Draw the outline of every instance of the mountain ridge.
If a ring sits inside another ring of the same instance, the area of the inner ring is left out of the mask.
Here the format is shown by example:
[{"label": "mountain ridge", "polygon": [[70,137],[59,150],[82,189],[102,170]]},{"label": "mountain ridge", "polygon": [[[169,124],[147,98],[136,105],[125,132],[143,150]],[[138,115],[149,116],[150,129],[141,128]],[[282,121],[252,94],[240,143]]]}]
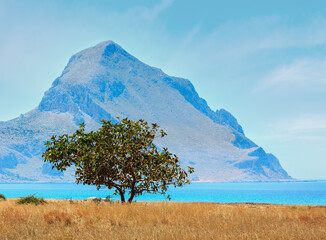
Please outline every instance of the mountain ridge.
[{"label": "mountain ridge", "polygon": [[[142,62],[127,52],[119,45],[111,41],[106,41],[73,55],[62,73],[45,93],[39,105],[29,112],[7,122],[0,122],[0,182],[11,181],[45,181],[64,182],[73,180],[72,172],[64,174],[50,170],[48,165],[43,163],[40,156],[44,150],[43,142],[54,134],[72,133],[80,122],[85,122],[88,129],[93,130],[98,128],[102,119],[117,121],[115,117],[128,117],[136,120],[142,118],[150,122],[157,122],[168,134],[167,140],[157,142],[158,145],[167,146],[181,158],[183,165],[192,165],[198,170],[193,180],[202,181],[259,181],[290,180],[291,178],[280,165],[276,157],[266,152],[245,136],[243,129],[234,116],[224,109],[213,111],[204,99],[200,98],[194,87],[189,80],[168,75],[158,68],[154,68]],[[33,171],[29,174],[23,169],[28,165]],[[30,138],[29,143],[25,138]]]}]

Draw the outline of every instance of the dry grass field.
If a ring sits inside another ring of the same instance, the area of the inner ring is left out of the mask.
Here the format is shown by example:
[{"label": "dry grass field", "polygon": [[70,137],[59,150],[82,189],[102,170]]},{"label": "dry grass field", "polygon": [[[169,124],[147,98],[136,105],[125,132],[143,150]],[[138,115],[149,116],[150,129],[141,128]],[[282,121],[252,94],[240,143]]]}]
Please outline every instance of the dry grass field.
[{"label": "dry grass field", "polygon": [[13,198],[6,201],[0,201],[0,239],[123,239],[168,239],[278,239],[326,239],[326,207],[320,206],[296,206],[282,205],[248,204],[188,203],[164,202],[138,202],[131,204],[109,203],[99,203],[79,201],[57,200],[47,200],[46,204],[36,206],[32,205],[18,205]]}]

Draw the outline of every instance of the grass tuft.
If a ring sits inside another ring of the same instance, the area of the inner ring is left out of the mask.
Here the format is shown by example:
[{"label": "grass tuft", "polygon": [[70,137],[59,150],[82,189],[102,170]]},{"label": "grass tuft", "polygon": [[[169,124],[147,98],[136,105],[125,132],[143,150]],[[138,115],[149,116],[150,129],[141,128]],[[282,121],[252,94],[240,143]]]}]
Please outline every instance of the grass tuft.
[{"label": "grass tuft", "polygon": [[5,196],[2,194],[0,194],[0,200],[6,200]]},{"label": "grass tuft", "polygon": [[42,198],[38,198],[33,195],[31,195],[26,197],[22,197],[16,202],[19,204],[32,204],[37,205],[46,203],[44,199]]}]

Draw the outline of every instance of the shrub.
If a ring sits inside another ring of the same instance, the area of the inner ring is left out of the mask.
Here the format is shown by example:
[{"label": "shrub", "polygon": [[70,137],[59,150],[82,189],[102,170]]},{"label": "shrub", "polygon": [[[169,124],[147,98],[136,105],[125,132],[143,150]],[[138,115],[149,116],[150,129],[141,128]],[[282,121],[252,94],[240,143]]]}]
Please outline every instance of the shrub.
[{"label": "shrub", "polygon": [[0,200],[6,200],[5,196],[2,194],[0,194]]},{"label": "shrub", "polygon": [[113,197],[111,195],[107,195],[109,196],[105,196],[107,197],[103,200],[106,202],[112,202],[113,201]]},{"label": "shrub", "polygon": [[20,204],[32,204],[37,205],[46,203],[44,199],[42,198],[38,198],[33,195],[32,195],[25,197],[21,197],[18,201],[17,203]]}]

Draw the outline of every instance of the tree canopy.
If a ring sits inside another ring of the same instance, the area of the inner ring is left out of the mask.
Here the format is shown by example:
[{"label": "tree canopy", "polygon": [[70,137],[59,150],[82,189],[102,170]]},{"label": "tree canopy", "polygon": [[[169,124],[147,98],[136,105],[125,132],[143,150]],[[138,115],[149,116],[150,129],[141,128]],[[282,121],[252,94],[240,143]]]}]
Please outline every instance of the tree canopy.
[{"label": "tree canopy", "polygon": [[46,149],[42,156],[45,162],[52,164],[52,169],[55,168],[60,171],[64,171],[71,166],[75,167],[76,182],[89,185],[95,185],[99,190],[102,186],[111,189],[115,189],[115,195],[120,195],[121,201],[126,202],[125,194],[129,195],[128,202],[132,202],[135,196],[141,195],[144,193],[165,194],[170,184],[176,187],[190,183],[188,176],[195,170],[189,166],[187,170],[182,169],[178,157],[174,154],[170,153],[167,148],[158,149],[154,142],[157,137],[163,138],[166,134],[156,123],[150,125],[144,120],[133,121],[126,118],[116,123],[114,122],[103,120],[102,125],[98,131],[85,132],[85,123],[80,124],[80,128],[76,132],[71,135],[66,134],[59,136],[52,136],[51,140],[45,143]]}]

